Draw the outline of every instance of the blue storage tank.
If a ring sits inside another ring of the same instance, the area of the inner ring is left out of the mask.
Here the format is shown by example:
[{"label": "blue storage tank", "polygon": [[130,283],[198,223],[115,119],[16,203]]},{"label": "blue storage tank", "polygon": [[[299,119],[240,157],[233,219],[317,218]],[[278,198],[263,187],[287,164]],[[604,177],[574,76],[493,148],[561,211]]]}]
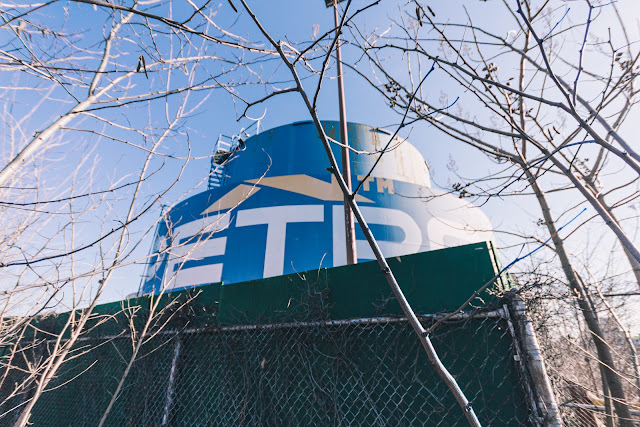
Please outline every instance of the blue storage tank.
[{"label": "blue storage tank", "polygon": [[[214,155],[219,163],[227,162],[212,174],[211,189],[181,202],[165,213],[159,224],[147,270],[141,284],[140,295],[222,282],[226,284],[346,264],[346,257],[342,193],[328,169],[330,165],[313,122],[299,122],[275,128],[256,135]],[[356,199],[385,256],[390,257],[477,242],[492,240],[491,223],[480,210],[464,200],[431,188],[427,165],[418,150],[405,140],[396,137],[387,152],[359,191]],[[349,141],[355,151],[351,155],[354,187],[363,179],[392,135],[387,131],[366,125],[348,123]],[[356,224],[358,261],[374,260],[373,254]],[[322,123],[329,138],[339,139],[339,122],[327,121]],[[333,144],[334,155],[340,160],[340,145]]]}]

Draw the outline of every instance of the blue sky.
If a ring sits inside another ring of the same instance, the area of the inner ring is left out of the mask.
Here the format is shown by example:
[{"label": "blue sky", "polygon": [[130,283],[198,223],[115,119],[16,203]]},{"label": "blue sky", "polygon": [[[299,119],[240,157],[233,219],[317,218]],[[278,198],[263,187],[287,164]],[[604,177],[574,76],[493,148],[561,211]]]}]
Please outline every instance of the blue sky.
[{"label": "blue sky", "polygon": [[[185,156],[188,141],[191,159],[181,175],[179,183],[161,200],[163,204],[170,205],[184,197],[205,188],[204,180],[209,170],[208,156],[219,134],[233,135],[253,122],[246,119],[236,120],[245,106],[222,89],[192,94],[188,105],[202,104],[182,122],[178,132],[163,143],[162,152],[177,157]],[[58,183],[67,178],[69,166],[88,154],[95,167],[83,169],[79,182],[91,177],[98,188],[133,179],[140,167],[145,153],[137,148],[93,135],[68,132],[60,136],[58,147],[49,150],[36,164],[53,170],[44,178],[43,187],[55,189]],[[417,125],[402,130],[401,135],[408,138],[421,152],[430,166],[433,184],[445,187],[458,180],[456,173],[468,178],[484,176],[497,169],[494,162],[426,125]],[[322,0],[250,2],[251,7],[275,39],[296,42],[310,39],[315,32],[322,34],[333,27],[333,16]],[[93,54],[103,46],[100,33],[110,29],[105,23],[106,13],[87,4],[60,3],[41,11],[41,18],[53,26],[58,22],[64,22],[64,30],[77,35],[77,42]],[[347,118],[351,121],[393,129],[400,119],[366,83],[346,70]],[[442,1],[431,6],[440,22],[467,22],[465,9],[477,25],[485,25],[506,37],[515,25],[499,1]],[[546,238],[544,229],[532,226],[540,216],[537,206],[531,199],[495,198],[482,207],[498,229]],[[254,117],[264,116],[260,126],[265,129],[310,118],[299,96],[292,93],[279,96],[251,109],[247,115]],[[360,30],[382,32],[392,19],[397,19],[408,6],[403,2],[384,0],[354,20]],[[117,123],[144,123],[144,127],[163,127],[166,112],[162,103],[151,107],[142,105],[127,109],[126,115],[117,110],[104,115]],[[82,227],[88,236],[100,229],[107,230],[120,220],[128,200],[113,198],[107,208],[101,207],[83,217]],[[32,119],[22,124],[26,136],[42,129],[43,125],[68,109],[71,104],[71,98],[58,89],[51,100],[33,113]],[[245,14],[237,15],[226,0],[214,6],[218,11],[215,21],[239,36],[255,41],[261,36]],[[135,265],[118,269],[102,300],[117,300],[137,290],[142,267]],[[164,167],[145,184],[142,200],[148,200],[165,183],[177,178],[182,160],[163,157],[156,160],[153,167]],[[118,45],[117,56],[113,64],[121,69],[134,69],[141,54],[151,61],[144,47],[132,36]],[[441,70],[436,70],[424,83],[424,90],[436,99],[445,95],[449,100],[465,94],[462,89],[451,84]],[[131,246],[143,239],[134,252],[136,256],[145,254],[151,245],[149,230],[161,212],[159,205],[148,213],[128,238]],[[327,78],[317,105],[321,119],[334,120],[338,118],[336,80]],[[5,91],[4,100],[11,93],[15,94],[12,113],[18,116],[25,114],[46,94],[47,83],[40,82],[38,93],[23,91]],[[560,31],[584,20],[586,11],[581,1],[562,2],[554,16],[567,15],[556,28]],[[628,21],[631,40],[640,40],[637,18],[640,14],[640,5],[634,0],[621,0],[616,3]],[[571,246],[578,253],[600,235],[604,235],[601,246],[611,247],[612,242],[600,224],[595,224],[587,233],[572,237]],[[276,76],[280,82],[273,86],[280,88],[289,87],[286,70],[273,59],[251,67],[256,75]],[[591,33],[604,37],[608,28],[616,25],[610,10],[604,7]],[[559,213],[570,208],[581,209],[579,197],[559,194],[551,198]],[[152,10],[165,13],[171,8],[176,20],[184,19],[192,10],[185,2],[174,2]],[[33,84],[36,79],[0,72],[0,86],[7,87]],[[501,253],[505,264],[516,255],[522,239],[499,236],[499,245],[515,247]],[[161,77],[152,75],[148,81],[141,72],[131,79],[132,91],[144,91],[147,86],[158,85]],[[267,93],[263,87],[239,88],[239,92],[246,100],[256,100]],[[638,131],[639,116],[635,113],[620,131],[631,136]],[[211,60],[199,69],[200,76],[219,71],[220,65]],[[208,53],[233,58],[234,52],[208,45]],[[624,173],[604,177],[605,183],[610,186],[626,177]],[[356,50],[345,47],[345,61],[352,62],[356,59]],[[84,118],[72,124],[79,126],[86,122],[94,130],[104,128]],[[130,142],[143,145],[145,141],[127,133]],[[367,2],[355,0],[351,9],[362,8]],[[168,105],[174,111],[181,96],[176,96]],[[141,24],[131,27],[132,34],[145,31]],[[395,71],[401,72],[406,66],[400,57]],[[2,148],[6,158],[9,154],[6,138]],[[312,81],[304,80],[308,87],[316,88]],[[184,78],[175,73],[176,85]],[[336,69],[332,67],[327,74],[334,77]],[[184,49],[200,49],[196,43]],[[366,68],[367,64],[361,61],[357,66]],[[548,22],[548,28],[557,22]],[[636,228],[632,222],[630,232]]]}]

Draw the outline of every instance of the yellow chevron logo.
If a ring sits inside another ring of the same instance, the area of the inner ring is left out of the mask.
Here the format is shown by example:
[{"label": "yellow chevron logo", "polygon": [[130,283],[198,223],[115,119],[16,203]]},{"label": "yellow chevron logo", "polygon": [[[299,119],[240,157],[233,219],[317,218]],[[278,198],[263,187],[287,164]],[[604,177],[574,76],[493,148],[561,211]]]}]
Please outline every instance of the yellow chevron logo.
[{"label": "yellow chevron logo", "polygon": [[[238,185],[213,203],[202,213],[203,215],[233,208],[239,206],[242,202],[258,192],[261,187],[265,187],[278,189],[306,196],[325,201],[343,201],[343,194],[334,176],[331,177],[331,182],[327,182],[307,175],[300,174],[298,175],[293,175],[263,178],[250,180]],[[358,194],[355,198],[356,202],[369,203],[373,203],[373,201],[365,197]]]}]

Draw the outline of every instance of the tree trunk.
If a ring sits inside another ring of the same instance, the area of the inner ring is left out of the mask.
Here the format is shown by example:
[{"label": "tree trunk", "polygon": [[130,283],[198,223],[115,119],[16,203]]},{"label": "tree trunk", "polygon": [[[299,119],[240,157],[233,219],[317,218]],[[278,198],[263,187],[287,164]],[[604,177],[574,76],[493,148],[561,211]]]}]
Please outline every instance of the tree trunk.
[{"label": "tree trunk", "polygon": [[633,423],[620,376],[617,372],[610,348],[605,340],[603,332],[592,306],[588,300],[586,291],[577,277],[572,267],[568,256],[565,250],[562,238],[559,236],[547,202],[544,194],[538,185],[535,178],[529,169],[525,167],[524,171],[540,205],[544,220],[553,243],[564,273],[577,299],[578,305],[587,326],[591,334],[597,352],[597,356],[618,417],[620,426],[633,427]]},{"label": "tree trunk", "polygon": [[[624,245],[622,245],[625,255],[629,261],[630,265],[635,276],[638,287],[640,290],[640,264],[630,252],[626,248]],[[615,222],[619,224],[618,220],[615,216],[610,206],[605,202],[603,194],[598,194],[597,199],[608,212]]]}]

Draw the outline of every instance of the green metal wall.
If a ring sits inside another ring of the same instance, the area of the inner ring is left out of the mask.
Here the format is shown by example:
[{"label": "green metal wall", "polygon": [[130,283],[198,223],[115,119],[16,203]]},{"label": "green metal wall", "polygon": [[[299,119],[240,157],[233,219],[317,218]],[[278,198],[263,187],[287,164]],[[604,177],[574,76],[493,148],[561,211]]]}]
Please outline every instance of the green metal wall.
[{"label": "green metal wall", "polygon": [[[393,318],[402,314],[376,263],[363,264],[320,270],[231,285],[215,284],[197,289],[164,295],[161,306],[168,307],[156,323],[165,325],[161,333],[145,344],[127,379],[122,392],[108,419],[107,425],[161,425],[164,419],[168,425],[366,425],[464,425],[464,416],[447,389],[431,367],[408,323]],[[500,316],[471,316],[441,325],[431,336],[441,358],[464,390],[484,425],[528,425],[530,416],[522,373],[513,358],[517,348],[507,325],[508,313]],[[97,306],[99,316],[114,315],[85,334],[33,410],[32,423],[39,426],[96,425],[105,409],[130,356],[132,345],[126,307],[141,307],[134,323],[140,325],[148,314],[149,297]],[[490,244],[471,245],[389,259],[392,268],[416,312],[425,314],[452,311],[498,272]],[[55,333],[66,319],[67,313],[38,320],[38,328]],[[485,292],[473,304],[494,310],[502,305],[495,293]],[[28,392],[0,406],[0,425],[12,419],[11,406],[29,396]],[[38,345],[24,354],[27,360],[46,354],[52,343]],[[362,320],[334,324],[331,320],[356,318]],[[0,395],[9,391],[11,380],[0,387]],[[24,373],[13,371],[9,374],[17,381]],[[491,289],[505,287],[501,279]],[[39,332],[29,339],[46,338]],[[386,315],[384,322],[373,319]],[[433,321],[425,317],[426,327]]]}]

